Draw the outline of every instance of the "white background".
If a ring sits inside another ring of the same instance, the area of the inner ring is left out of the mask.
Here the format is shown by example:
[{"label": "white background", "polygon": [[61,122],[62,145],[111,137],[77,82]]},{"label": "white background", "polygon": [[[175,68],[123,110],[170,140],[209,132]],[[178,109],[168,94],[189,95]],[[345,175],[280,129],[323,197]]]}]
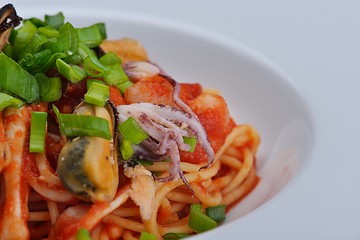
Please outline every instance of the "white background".
[{"label": "white background", "polygon": [[30,4],[39,8],[50,6],[73,6],[77,8],[100,8],[119,9],[119,12],[127,12],[162,17],[202,28],[243,43],[266,57],[279,66],[290,76],[306,100],[314,116],[316,135],[314,151],[309,162],[293,184],[259,211],[251,213],[236,223],[238,227],[234,228],[233,224],[224,226],[222,231],[203,235],[200,239],[286,239],[360,239],[360,150],[360,108],[360,1],[336,1],[304,0],[300,1],[282,0],[261,1],[211,0],[188,0],[174,1],[168,0],[132,1],[82,1],[70,0],[25,1],[15,0],[11,2],[17,7],[19,12]]}]

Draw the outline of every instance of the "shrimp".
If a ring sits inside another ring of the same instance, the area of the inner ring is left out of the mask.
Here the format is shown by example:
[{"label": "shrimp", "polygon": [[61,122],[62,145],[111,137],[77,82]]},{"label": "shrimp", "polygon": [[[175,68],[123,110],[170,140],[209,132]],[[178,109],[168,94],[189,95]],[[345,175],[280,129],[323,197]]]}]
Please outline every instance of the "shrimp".
[{"label": "shrimp", "polygon": [[[198,117],[206,132],[210,143],[215,153],[217,152],[224,143],[227,136],[235,126],[235,123],[231,117],[230,117],[228,108],[224,98],[219,95],[212,93],[207,93],[205,92],[200,95],[194,99],[188,102],[189,107],[191,108]],[[207,162],[207,156],[204,150],[197,144],[194,152],[193,153],[181,151],[181,161],[198,164]]]},{"label": "shrimp", "polygon": [[[147,78],[137,82],[127,89],[124,95],[126,102],[130,103],[144,102],[167,105],[177,107],[173,99],[173,85],[165,78],[161,75],[157,75]],[[180,92],[179,97],[186,103],[194,99],[202,93],[202,88],[200,84],[195,84],[181,83],[180,86]]]},{"label": "shrimp", "polygon": [[131,86],[127,89],[124,95],[126,102],[131,103],[144,102],[167,105],[175,107],[176,106],[173,100],[172,94],[173,90],[173,86],[170,82],[158,75],[154,75],[156,76],[139,81]]},{"label": "shrimp", "polygon": [[28,187],[22,174],[23,156],[23,149],[25,148],[27,132],[27,124],[26,120],[29,115],[27,107],[20,108],[22,109],[9,108],[3,113],[5,128],[5,134],[7,141],[6,145],[8,145],[10,151],[5,157],[7,164],[3,170],[4,185],[5,197],[1,206],[2,208],[2,216],[0,216],[0,229],[3,229],[0,233],[0,239],[26,239],[30,237],[27,225],[28,212],[27,209],[27,201]]}]

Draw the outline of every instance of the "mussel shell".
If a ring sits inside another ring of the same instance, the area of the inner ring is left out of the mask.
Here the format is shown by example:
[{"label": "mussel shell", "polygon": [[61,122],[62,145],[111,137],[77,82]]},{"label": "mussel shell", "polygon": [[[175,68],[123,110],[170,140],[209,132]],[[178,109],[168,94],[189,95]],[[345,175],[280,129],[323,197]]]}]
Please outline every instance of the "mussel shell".
[{"label": "mussel shell", "polygon": [[111,126],[112,138],[110,141],[99,137],[78,137],[73,139],[69,139],[61,151],[58,160],[58,164],[57,171],[65,187],[70,191],[77,195],[81,199],[94,202],[101,201],[110,201],[115,196],[118,185],[118,164],[117,131],[117,115],[114,111],[113,107],[110,102],[103,107],[98,107],[84,103],[80,103],[74,111],[75,114],[92,115],[102,117],[108,120]]}]

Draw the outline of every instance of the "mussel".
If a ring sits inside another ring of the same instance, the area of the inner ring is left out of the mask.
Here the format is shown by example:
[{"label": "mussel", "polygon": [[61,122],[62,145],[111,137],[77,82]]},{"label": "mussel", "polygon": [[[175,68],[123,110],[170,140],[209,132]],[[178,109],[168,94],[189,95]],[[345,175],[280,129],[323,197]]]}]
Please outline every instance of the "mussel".
[{"label": "mussel", "polygon": [[69,139],[62,149],[58,159],[57,171],[63,184],[67,189],[75,194],[81,199],[92,202],[109,201],[113,199],[116,193],[118,186],[118,171],[117,140],[115,128],[117,122],[113,107],[108,103],[103,107],[94,106],[82,102],[75,110],[73,114],[91,115],[101,117],[107,119],[112,132],[112,139],[108,140],[98,137],[89,137],[85,136]]},{"label": "mussel", "polygon": [[21,17],[17,16],[15,9],[12,4],[7,4],[0,9],[0,52],[4,47],[8,41],[9,36],[12,29],[17,26],[21,23],[22,19]]}]

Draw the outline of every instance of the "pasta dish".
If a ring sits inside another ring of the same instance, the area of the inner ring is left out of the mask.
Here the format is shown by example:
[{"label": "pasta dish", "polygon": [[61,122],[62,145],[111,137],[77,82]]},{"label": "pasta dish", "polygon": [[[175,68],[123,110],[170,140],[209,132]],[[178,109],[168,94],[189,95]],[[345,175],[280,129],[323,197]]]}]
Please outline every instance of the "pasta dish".
[{"label": "pasta dish", "polygon": [[97,23],[80,29],[65,21],[64,14],[45,15],[44,19],[19,17],[11,4],[6,4],[0,11],[0,235],[0,239],[168,239],[180,239],[215,228],[224,221],[226,213],[254,188],[260,179],[256,173],[255,159],[260,140],[258,133],[251,125],[237,124],[230,114],[225,100],[217,91],[204,89],[201,84],[178,82],[150,59],[141,43],[129,38],[107,40],[105,23]]}]

